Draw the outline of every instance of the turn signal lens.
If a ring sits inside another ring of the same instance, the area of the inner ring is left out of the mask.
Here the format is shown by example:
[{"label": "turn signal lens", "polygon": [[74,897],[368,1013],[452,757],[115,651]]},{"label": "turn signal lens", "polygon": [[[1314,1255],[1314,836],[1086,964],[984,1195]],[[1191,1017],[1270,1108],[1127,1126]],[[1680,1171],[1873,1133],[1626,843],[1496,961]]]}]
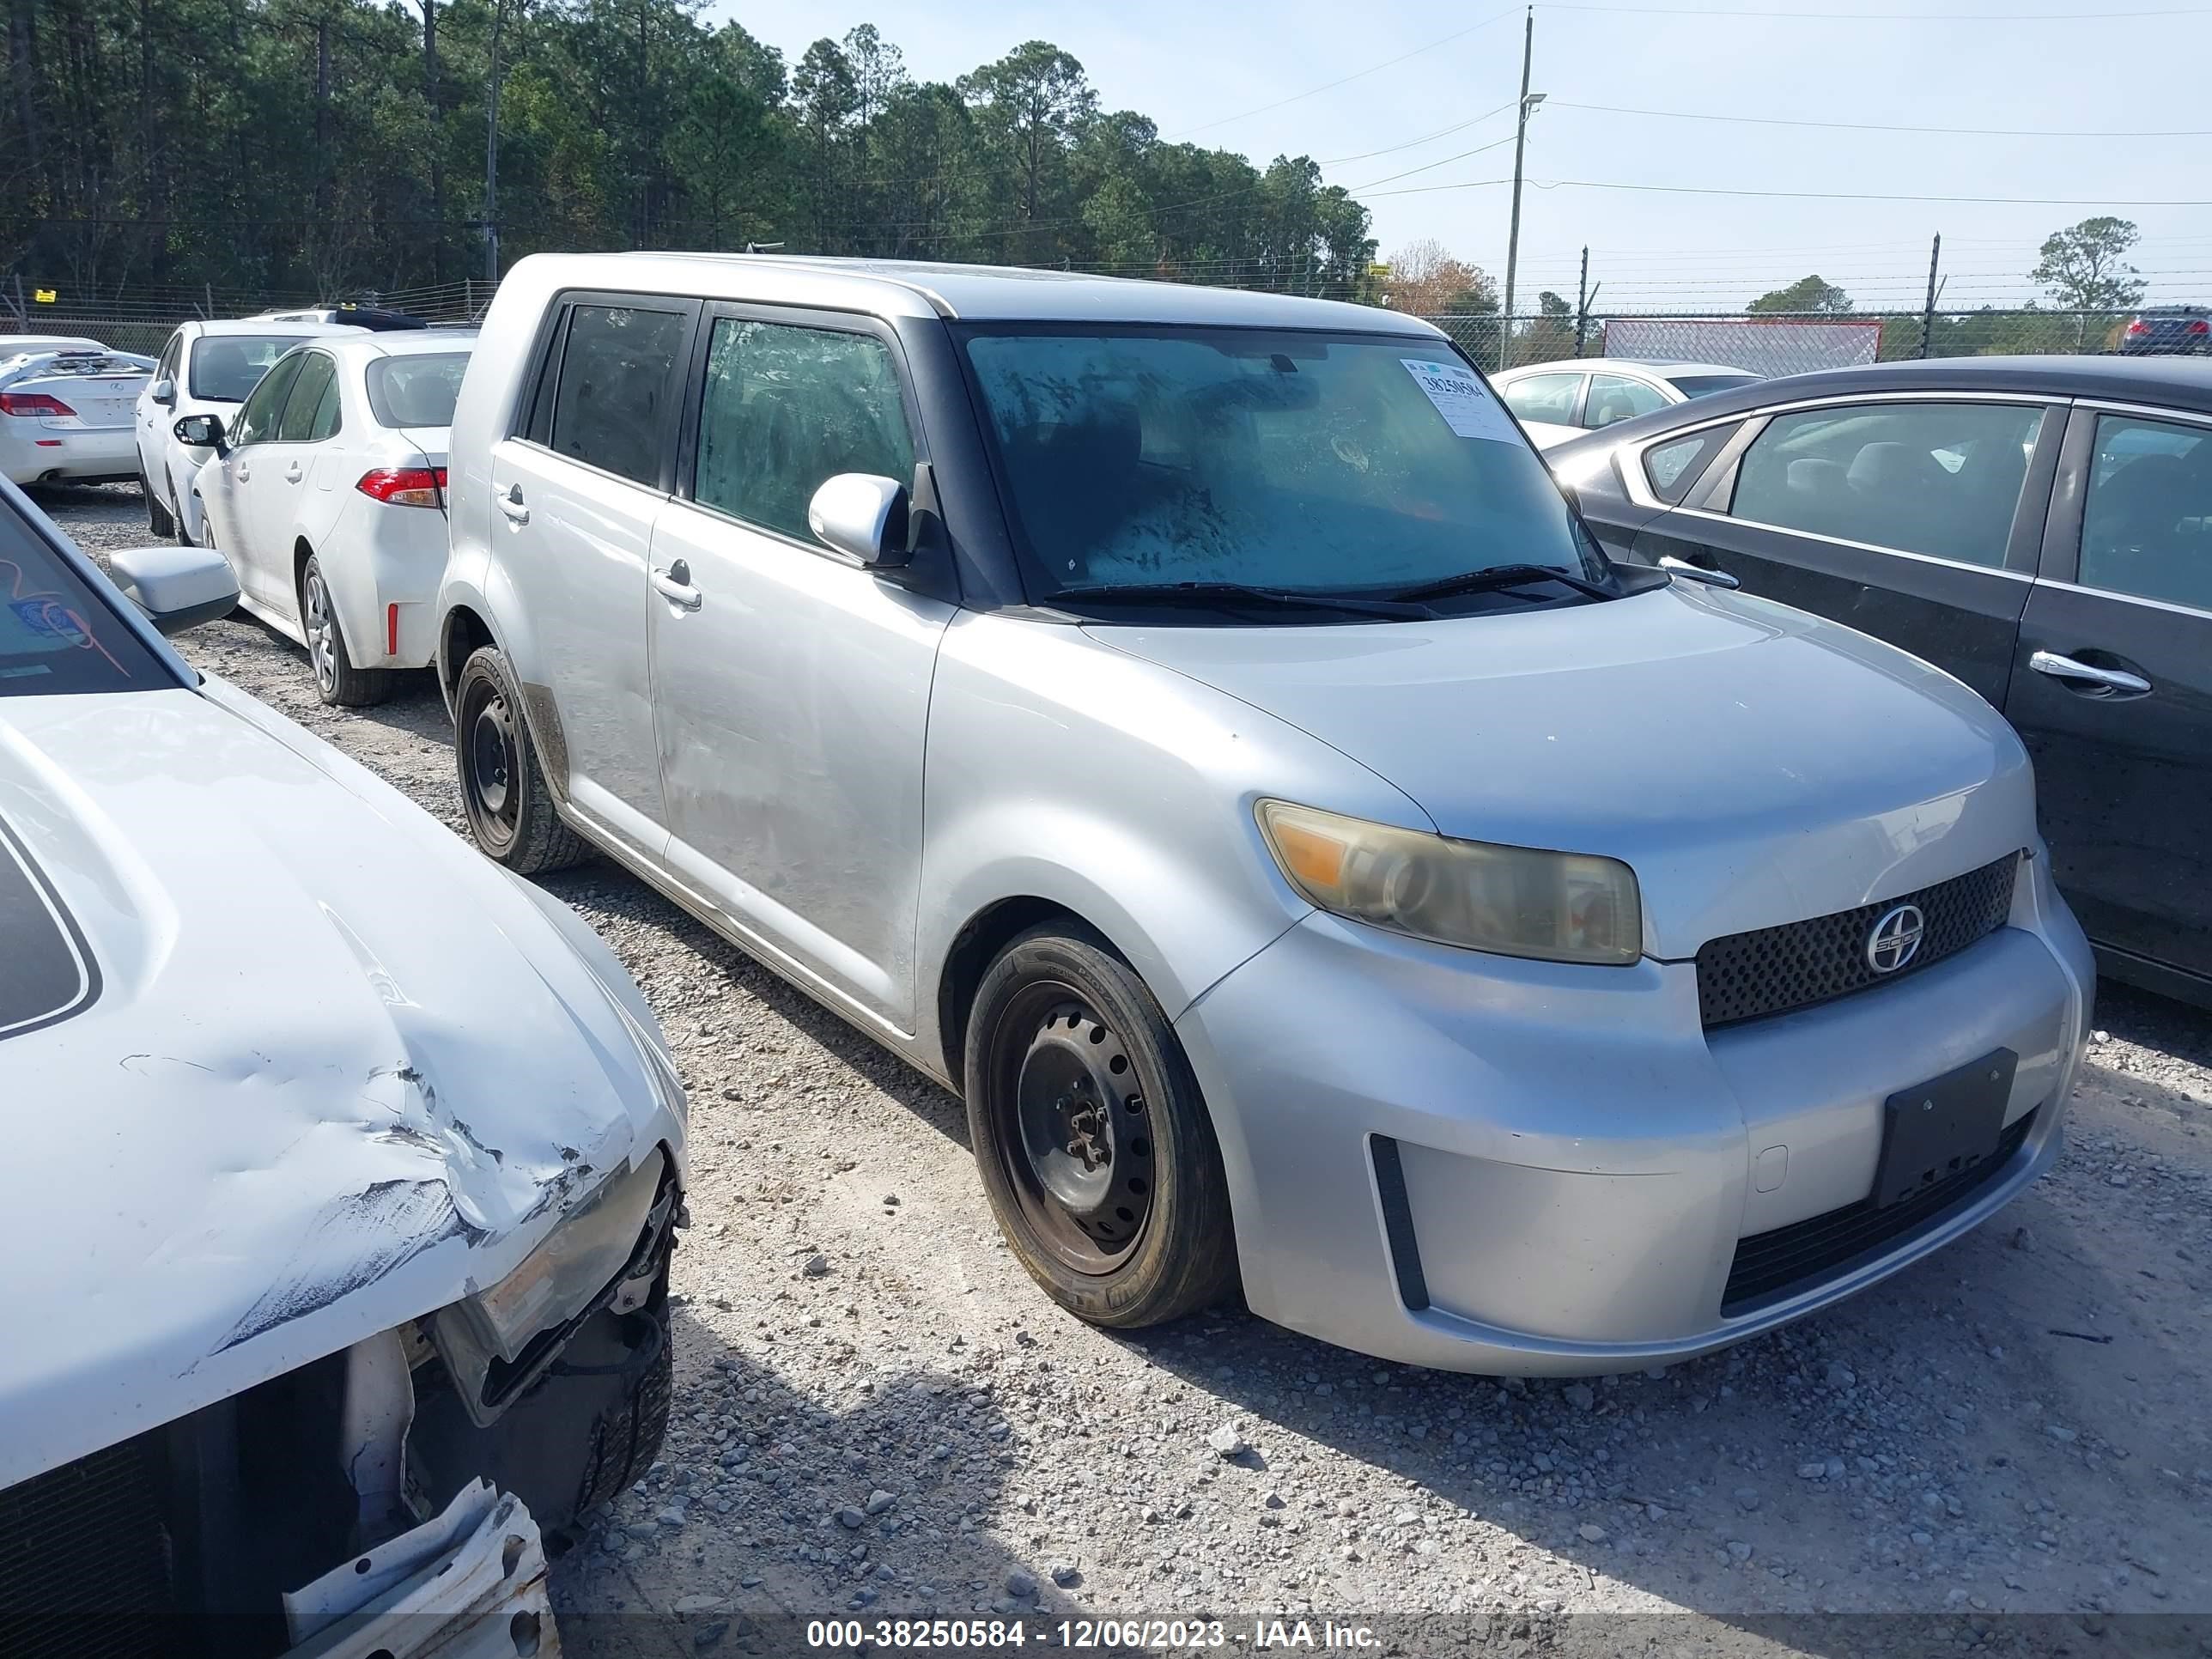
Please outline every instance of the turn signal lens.
[{"label": "turn signal lens", "polygon": [[1256,810],[1262,835],[1286,879],[1311,903],[1331,913],[1438,943],[1516,957],[1607,965],[1632,964],[1641,954],[1642,922],[1639,891],[1632,869],[1614,859],[1457,840],[1365,821],[1282,801],[1262,800]]},{"label": "turn signal lens", "polygon": [[379,468],[362,476],[356,487],[363,493],[388,504],[418,507],[442,507],[447,479],[447,468]]}]

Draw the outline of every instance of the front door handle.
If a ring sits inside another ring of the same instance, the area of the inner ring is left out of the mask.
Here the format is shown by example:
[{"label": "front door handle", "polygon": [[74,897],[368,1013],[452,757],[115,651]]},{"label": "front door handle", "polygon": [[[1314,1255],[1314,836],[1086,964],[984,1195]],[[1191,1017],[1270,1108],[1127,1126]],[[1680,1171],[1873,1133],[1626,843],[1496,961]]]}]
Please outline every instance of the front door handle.
[{"label": "front door handle", "polygon": [[521,489],[519,483],[511,486],[507,493],[495,498],[500,510],[513,523],[518,526],[526,525],[530,519],[530,510],[523,502]]},{"label": "front door handle", "polygon": [[285,475],[287,481],[295,483],[300,483],[303,476],[303,470],[299,463],[294,462],[289,466]]},{"label": "front door handle", "polygon": [[652,573],[651,580],[654,590],[671,604],[688,611],[701,609],[704,599],[700,591],[691,585],[688,562],[679,558],[665,570],[656,570]]},{"label": "front door handle", "polygon": [[2146,678],[2124,671],[2100,667],[2058,653],[2039,650],[2032,653],[2028,665],[2033,671],[2069,684],[2068,688],[2087,696],[2135,697],[2148,694],[2154,688]]}]

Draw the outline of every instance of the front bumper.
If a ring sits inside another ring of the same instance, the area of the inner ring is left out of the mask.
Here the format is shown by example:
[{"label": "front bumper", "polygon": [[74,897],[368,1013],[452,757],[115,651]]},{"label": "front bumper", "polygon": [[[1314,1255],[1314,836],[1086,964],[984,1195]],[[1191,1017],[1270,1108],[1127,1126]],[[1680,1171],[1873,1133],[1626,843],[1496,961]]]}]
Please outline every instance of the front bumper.
[{"label": "front bumper", "polygon": [[[1644,960],[1627,969],[1595,969],[1473,956],[1313,915],[1212,988],[1177,1022],[1224,1148],[1247,1299],[1263,1316],[1349,1348],[1407,1363],[1478,1372],[1573,1375],[1620,1370],[1692,1357],[1767,1329],[1861,1290],[1969,1230],[2026,1188],[2055,1158],[2089,1016],[2094,971],[2087,944],[2036,857],[2019,878],[2009,924],[1968,950],[1892,984],[1789,1014],[1708,1033],[1700,1027],[1694,965]],[[2002,1047],[2020,1056],[2005,1121],[2033,1119],[2018,1148],[1991,1177],[1909,1231],[1730,1316],[1722,1311],[1739,1242],[1842,1210],[1868,1197],[1880,1152],[1886,1098]]]}]

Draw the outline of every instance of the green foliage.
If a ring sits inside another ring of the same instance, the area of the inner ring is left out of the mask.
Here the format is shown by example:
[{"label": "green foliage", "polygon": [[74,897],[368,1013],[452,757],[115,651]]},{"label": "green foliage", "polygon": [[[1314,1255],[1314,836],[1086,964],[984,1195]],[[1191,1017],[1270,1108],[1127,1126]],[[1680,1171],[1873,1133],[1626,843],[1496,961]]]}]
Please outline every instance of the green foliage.
[{"label": "green foliage", "polygon": [[2039,262],[2028,275],[2031,280],[2045,288],[2059,308],[2085,312],[2112,312],[2132,307],[2141,301],[2146,289],[2132,265],[2124,263],[2124,257],[2140,238],[2135,223],[2112,216],[2095,216],[2052,234],[2041,246]]},{"label": "green foliage", "polygon": [[1853,307],[1845,290],[1813,273],[1786,287],[1769,292],[1749,302],[1746,309],[1748,313],[1849,313]]},{"label": "green foliage", "polygon": [[483,273],[488,113],[497,29],[497,192],[491,201],[503,264],[537,250],[641,247],[732,248],[775,241],[796,252],[1038,264],[1367,299],[1375,252],[1366,210],[1302,157],[1277,157],[1263,169],[1230,152],[1166,143],[1139,113],[1102,111],[1080,63],[1051,43],[1031,40],[951,83],[915,82],[896,48],[868,24],[811,45],[793,64],[733,22],[710,25],[694,0],[9,0],[7,97],[0,102],[0,267],[93,289],[157,284],[337,295],[448,281]]}]

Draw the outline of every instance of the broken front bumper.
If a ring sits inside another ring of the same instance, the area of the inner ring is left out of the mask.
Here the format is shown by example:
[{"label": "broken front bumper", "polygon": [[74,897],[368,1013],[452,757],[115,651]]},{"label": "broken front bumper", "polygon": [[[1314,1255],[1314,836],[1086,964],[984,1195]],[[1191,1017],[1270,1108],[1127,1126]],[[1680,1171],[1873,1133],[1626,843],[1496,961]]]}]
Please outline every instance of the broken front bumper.
[{"label": "broken front bumper", "polygon": [[441,1515],[337,1566],[283,1600],[291,1646],[284,1659],[404,1659],[435,1653],[439,1659],[514,1659],[515,1655],[558,1656],[559,1645],[546,1585],[546,1560],[536,1522],[520,1500],[478,1480],[460,1492]]}]

